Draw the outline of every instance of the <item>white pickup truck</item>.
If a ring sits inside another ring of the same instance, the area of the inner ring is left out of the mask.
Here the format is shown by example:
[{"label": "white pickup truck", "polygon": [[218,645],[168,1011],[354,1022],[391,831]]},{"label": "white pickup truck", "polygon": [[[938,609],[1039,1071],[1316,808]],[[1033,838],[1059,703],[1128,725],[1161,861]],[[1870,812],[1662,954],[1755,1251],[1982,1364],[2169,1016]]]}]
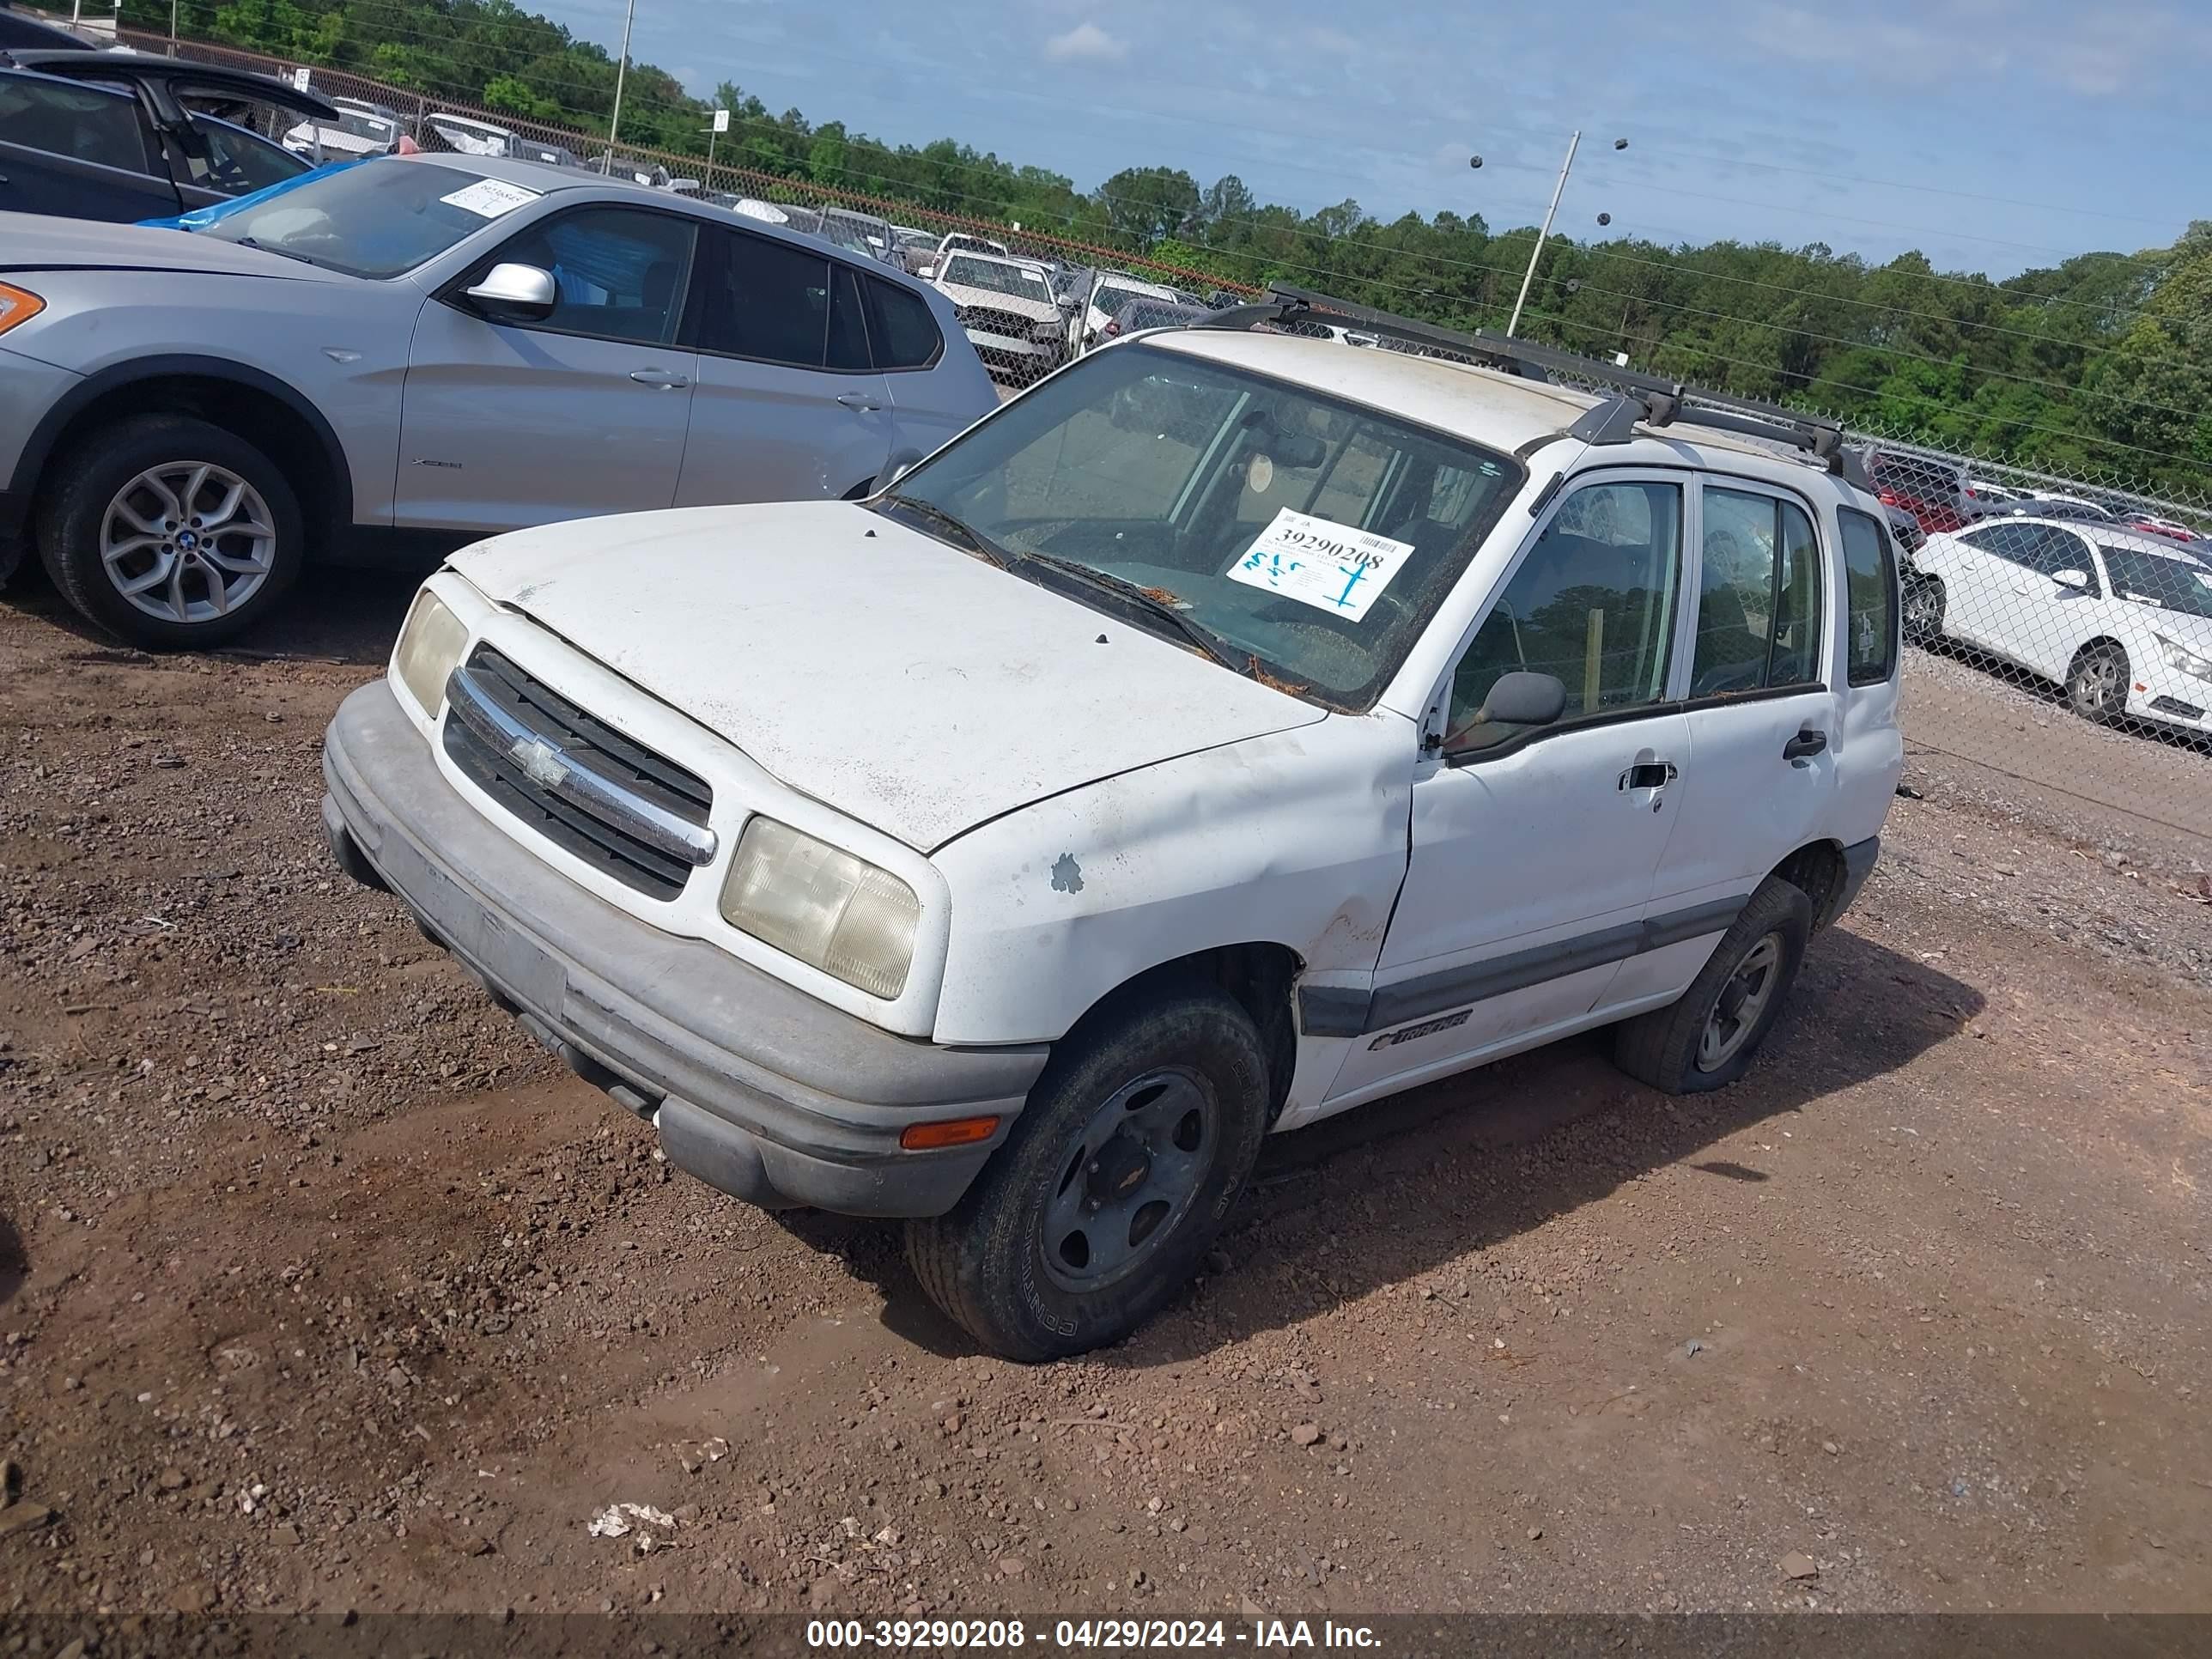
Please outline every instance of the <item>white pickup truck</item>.
[{"label": "white pickup truck", "polygon": [[[345,869],[394,893],[537,1036],[657,1128],[672,1164],[745,1200],[908,1218],[909,1255],[927,1292],[991,1350],[1032,1360],[1112,1341],[1170,1297],[1224,1225],[1265,1137],[1589,1026],[1614,1025],[1623,1068],[1662,1091],[1708,1090],[1739,1077],[1779,1012],[1809,939],[1866,880],[1899,769],[1898,574],[1879,503],[1849,477],[1836,429],[1602,368],[1621,389],[1600,396],[1544,384],[1528,348],[1427,330],[1282,289],[1264,303],[1095,353],[1005,406],[868,500],[664,512],[522,530],[459,553],[421,592],[383,679],[349,697],[327,734],[325,829]],[[1250,328],[1314,318],[1449,341],[1498,369]]]}]

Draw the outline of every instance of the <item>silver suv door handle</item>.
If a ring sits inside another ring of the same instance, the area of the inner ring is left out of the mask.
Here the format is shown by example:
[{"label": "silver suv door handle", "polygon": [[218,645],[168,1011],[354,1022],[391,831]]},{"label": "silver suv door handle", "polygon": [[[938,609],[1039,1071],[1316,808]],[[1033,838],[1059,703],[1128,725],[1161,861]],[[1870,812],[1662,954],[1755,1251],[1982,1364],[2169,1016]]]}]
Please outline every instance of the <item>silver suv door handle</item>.
[{"label": "silver suv door handle", "polygon": [[867,393],[847,393],[839,395],[835,398],[838,404],[848,409],[860,411],[876,411],[881,409],[882,404]]},{"label": "silver suv door handle", "polygon": [[667,389],[681,389],[690,386],[690,378],[680,374],[655,368],[648,368],[631,372],[629,378],[641,384]]}]

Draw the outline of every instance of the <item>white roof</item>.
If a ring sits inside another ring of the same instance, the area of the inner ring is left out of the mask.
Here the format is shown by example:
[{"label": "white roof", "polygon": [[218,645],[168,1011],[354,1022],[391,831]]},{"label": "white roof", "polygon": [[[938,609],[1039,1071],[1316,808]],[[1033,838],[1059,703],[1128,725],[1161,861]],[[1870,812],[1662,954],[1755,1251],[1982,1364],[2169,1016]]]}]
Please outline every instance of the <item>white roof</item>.
[{"label": "white roof", "polygon": [[[1538,437],[1561,432],[1603,400],[1595,394],[1442,358],[1342,344],[1334,339],[1226,329],[1166,329],[1141,336],[1149,344],[1266,374],[1380,409],[1509,453]],[[1724,454],[1731,470],[1803,487],[1808,478],[1829,477],[1824,467],[1797,453],[1709,428],[1684,424],[1644,434],[1607,453],[1621,465],[1682,463],[1686,458],[1711,462]]]}]

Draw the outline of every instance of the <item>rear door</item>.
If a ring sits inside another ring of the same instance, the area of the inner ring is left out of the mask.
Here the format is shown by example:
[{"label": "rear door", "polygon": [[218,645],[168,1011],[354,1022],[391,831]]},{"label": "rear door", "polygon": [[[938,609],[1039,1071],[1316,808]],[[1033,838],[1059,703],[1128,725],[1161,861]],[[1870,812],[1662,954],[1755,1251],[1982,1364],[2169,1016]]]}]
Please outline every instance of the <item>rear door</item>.
[{"label": "rear door", "polygon": [[870,276],[862,283],[874,363],[884,374],[894,414],[893,457],[906,462],[930,454],[995,406],[1000,397],[987,370],[965,341],[949,346],[935,313],[922,297],[902,285]]},{"label": "rear door", "polygon": [[0,210],[125,223],[175,215],[183,204],[151,145],[137,100],[129,94],[25,72],[0,70]]},{"label": "rear door", "polygon": [[872,368],[859,275],[843,263],[804,246],[739,229],[707,227],[695,317],[701,355],[677,502],[684,506],[841,496],[873,483],[891,451],[893,416],[884,377]]},{"label": "rear door", "polygon": [[[669,507],[675,501],[684,461],[697,356],[679,337],[702,222],[688,216],[624,205],[592,204],[554,214],[524,227],[474,264],[422,309],[405,384],[395,501],[400,525],[492,532],[598,514]],[[471,308],[463,292],[501,261],[533,265],[553,274],[560,297],[554,313],[540,323],[494,322]]]},{"label": "rear door", "polygon": [[1840,702],[1830,668],[1832,596],[1817,509],[1808,499],[1763,483],[1706,477],[1698,480],[1692,585],[1697,599],[1683,712],[1688,729],[1687,753],[1673,797],[1674,830],[1655,884],[1655,915],[1700,917],[1699,929],[1626,964],[1615,996],[1625,1002],[1680,989],[1692,979],[1734,915],[1728,910],[1792,852],[1830,830],[1837,791]]}]

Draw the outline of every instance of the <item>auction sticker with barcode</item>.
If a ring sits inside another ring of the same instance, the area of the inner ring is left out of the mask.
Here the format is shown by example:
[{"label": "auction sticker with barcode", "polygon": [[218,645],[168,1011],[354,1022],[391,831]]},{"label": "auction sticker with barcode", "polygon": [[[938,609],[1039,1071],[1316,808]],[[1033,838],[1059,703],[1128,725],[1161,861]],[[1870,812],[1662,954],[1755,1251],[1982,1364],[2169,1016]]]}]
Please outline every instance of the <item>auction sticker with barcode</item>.
[{"label": "auction sticker with barcode", "polygon": [[539,192],[499,179],[486,178],[440,198],[442,202],[489,220],[496,218],[538,198]]},{"label": "auction sticker with barcode", "polygon": [[1385,589],[1414,550],[1413,545],[1283,507],[1227,574],[1234,580],[1273,592],[1358,623],[1363,618],[1375,598]]}]

